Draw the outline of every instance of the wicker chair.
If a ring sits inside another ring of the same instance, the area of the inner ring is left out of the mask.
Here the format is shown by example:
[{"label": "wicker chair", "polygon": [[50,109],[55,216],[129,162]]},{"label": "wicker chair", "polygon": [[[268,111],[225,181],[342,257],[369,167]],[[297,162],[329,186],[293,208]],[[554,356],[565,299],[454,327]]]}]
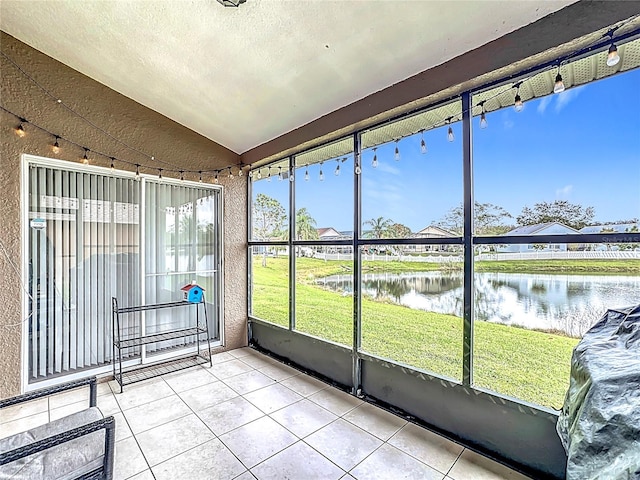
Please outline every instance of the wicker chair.
[{"label": "wicker chair", "polygon": [[115,422],[113,416],[104,417],[97,406],[97,383],[95,377],[89,378],[35,391],[21,396],[0,400],[0,409],[82,386],[90,385],[89,408],[40,426],[0,439],[0,479],[111,479],[113,475],[115,431]]}]

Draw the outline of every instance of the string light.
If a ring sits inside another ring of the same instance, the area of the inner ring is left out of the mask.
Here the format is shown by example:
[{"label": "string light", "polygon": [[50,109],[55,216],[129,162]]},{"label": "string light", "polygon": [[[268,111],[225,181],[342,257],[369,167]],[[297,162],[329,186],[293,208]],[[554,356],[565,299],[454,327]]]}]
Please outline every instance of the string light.
[{"label": "string light", "polygon": [[239,177],[243,176],[243,165],[241,164],[238,170],[238,175]]},{"label": "string light", "polygon": [[15,132],[18,137],[23,138],[25,137],[26,133],[25,129],[23,124],[26,123],[26,120],[22,119],[20,119],[21,123],[15,128]]},{"label": "string light", "polygon": [[180,171],[179,174],[180,172],[180,182],[183,183],[184,183],[184,171]]},{"label": "string light", "polygon": [[337,162],[337,166],[334,172],[335,177],[340,175],[340,161],[338,158]]},{"label": "string light", "polygon": [[228,176],[231,180],[233,177],[233,171],[231,167],[229,167],[229,174]]},{"label": "string light", "polygon": [[395,144],[394,157],[395,161],[399,161],[400,159],[400,154],[398,146],[399,139],[396,139],[395,142],[396,146]]},{"label": "string light", "polygon": [[83,155],[82,162],[83,164],[87,165],[89,164],[88,153],[89,149],[85,148],[84,153],[84,157]]},{"label": "string light", "polygon": [[114,161],[115,163],[115,158],[111,157],[110,171],[112,175],[115,173],[115,166]]},{"label": "string light", "polygon": [[216,171],[214,178],[214,183],[217,184],[219,183],[218,172]]},{"label": "string light", "polygon": [[278,176],[279,181],[282,181],[283,180],[282,173],[282,166],[279,166],[278,169]]},{"label": "string light", "polygon": [[267,181],[270,182],[271,182],[271,167],[269,166],[268,170]]},{"label": "string light", "polygon": [[483,129],[487,128],[488,124],[487,120],[486,119],[486,114],[484,104],[486,102],[482,101],[479,105],[482,107],[482,111],[480,121],[480,128]]},{"label": "string light", "polygon": [[158,170],[159,174],[158,172],[158,178],[159,182],[162,182],[163,180],[163,176],[162,174],[163,170],[164,169],[160,168]]},{"label": "string light", "polygon": [[607,66],[612,67],[618,64],[620,60],[620,57],[618,53],[616,45],[613,42],[609,48],[606,62]]},{"label": "string light", "polygon": [[421,134],[421,138],[420,147],[422,155],[427,153],[427,147],[426,143],[424,139],[424,129],[423,128],[420,132]]},{"label": "string light", "polygon": [[377,154],[376,153],[377,147],[375,147],[373,148],[374,154],[372,162],[372,166],[373,168],[377,168],[378,164]]},{"label": "string light", "polygon": [[199,183],[203,183],[202,171],[197,172],[199,173]]},{"label": "string light", "polygon": [[257,177],[259,179],[263,178],[262,177],[262,175],[261,170],[258,170]]},{"label": "string light", "polygon": [[136,181],[140,181],[140,172],[139,170],[140,166],[139,164],[135,164],[135,179]]},{"label": "string light", "polygon": [[447,120],[447,124],[449,124],[447,135],[447,138],[449,142],[453,142],[455,138],[454,135],[454,133],[450,124],[451,121],[453,117],[449,117]]},{"label": "string light", "polygon": [[309,179],[308,164],[305,167],[305,174],[304,179],[305,181],[309,181]]},{"label": "string light", "polygon": [[514,100],[514,108],[516,112],[521,112],[524,107],[524,105],[521,98],[519,94],[519,90],[521,83],[522,82],[520,82],[513,86],[515,86],[517,90],[516,89],[516,94]]},{"label": "string light", "polygon": [[294,167],[291,167],[291,169],[289,173],[289,180],[290,182],[294,182]]},{"label": "string light", "polygon": [[319,181],[324,181],[324,175],[322,170],[322,166],[323,162],[320,162]]},{"label": "string light", "polygon": [[59,141],[59,137],[57,136],[56,135],[54,144],[52,146],[52,150],[54,154],[58,154],[60,151]]},{"label": "string light", "polygon": [[555,83],[554,87],[553,92],[557,94],[563,92],[565,89],[565,85],[564,85],[562,77],[560,73],[560,67],[558,67],[558,71],[556,76],[555,79]]},{"label": "string light", "polygon": [[356,175],[360,175],[362,170],[361,171],[360,160],[360,153],[357,153],[355,156],[355,168],[354,172]]}]

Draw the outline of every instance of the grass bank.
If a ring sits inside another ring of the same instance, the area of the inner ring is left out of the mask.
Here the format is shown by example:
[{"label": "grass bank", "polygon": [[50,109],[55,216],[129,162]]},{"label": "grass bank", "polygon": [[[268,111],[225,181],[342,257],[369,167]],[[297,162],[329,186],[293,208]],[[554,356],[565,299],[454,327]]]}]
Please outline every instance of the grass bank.
[{"label": "grass bank", "polygon": [[[474,373],[476,385],[484,387],[531,402],[547,406],[561,407],[568,384],[571,351],[578,340],[563,336],[484,322],[476,322],[475,330]],[[362,305],[362,333],[363,349],[370,353],[460,380],[462,373],[462,321],[459,317],[417,310],[364,298]],[[297,261],[296,311],[296,328],[300,331],[350,346],[352,339],[352,297],[318,288],[312,280],[319,277],[348,272],[350,262],[325,262],[321,260],[302,258]],[[288,258],[269,258],[266,267],[262,267],[260,258],[256,260],[253,271],[254,283],[253,311],[255,316],[288,327]],[[408,262],[368,262],[371,269],[382,269],[386,272],[398,272],[436,270],[440,265]]]}]

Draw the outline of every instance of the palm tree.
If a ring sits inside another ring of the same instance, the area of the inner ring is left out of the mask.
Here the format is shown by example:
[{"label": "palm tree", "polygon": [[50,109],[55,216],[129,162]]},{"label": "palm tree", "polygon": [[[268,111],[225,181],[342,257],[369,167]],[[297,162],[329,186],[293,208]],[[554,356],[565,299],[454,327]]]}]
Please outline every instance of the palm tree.
[{"label": "palm tree", "polygon": [[368,225],[372,227],[368,235],[373,238],[382,238],[386,236],[390,228],[394,223],[391,219],[386,219],[383,217],[379,217],[377,218],[365,221],[363,225]]},{"label": "palm tree", "polygon": [[316,227],[316,221],[309,213],[306,208],[302,208],[296,211],[295,227],[296,225],[296,240],[315,240],[319,239],[318,233]]}]

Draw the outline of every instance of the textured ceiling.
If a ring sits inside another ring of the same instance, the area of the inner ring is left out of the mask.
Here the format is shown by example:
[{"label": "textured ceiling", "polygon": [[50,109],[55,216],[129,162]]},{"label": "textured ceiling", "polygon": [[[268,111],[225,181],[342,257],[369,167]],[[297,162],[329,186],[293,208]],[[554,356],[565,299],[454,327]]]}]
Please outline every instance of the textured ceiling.
[{"label": "textured ceiling", "polygon": [[0,28],[18,39],[115,90],[240,154],[332,111],[518,29],[568,5],[576,0],[518,1],[485,1],[371,0],[363,1],[299,0],[249,0],[238,8],[226,8],[215,0],[154,1],[78,0],[35,1],[31,0],[1,0],[0,5]]}]

